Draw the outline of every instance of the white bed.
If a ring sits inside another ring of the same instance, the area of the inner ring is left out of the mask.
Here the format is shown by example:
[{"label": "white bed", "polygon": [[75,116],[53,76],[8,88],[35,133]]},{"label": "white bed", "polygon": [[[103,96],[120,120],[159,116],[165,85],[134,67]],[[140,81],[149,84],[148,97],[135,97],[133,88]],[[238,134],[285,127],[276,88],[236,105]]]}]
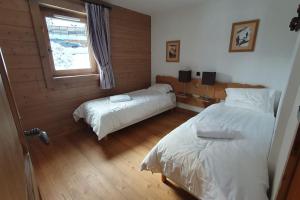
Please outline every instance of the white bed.
[{"label": "white bed", "polygon": [[[261,113],[247,109],[227,106],[223,102],[209,107],[171,132],[160,141],[148,154],[141,163],[141,170],[148,170],[154,173],[160,173],[176,183],[199,199],[206,200],[267,200],[268,176],[267,156],[271,141],[275,119],[273,114],[267,113]],[[230,140],[214,139],[204,139],[197,136],[194,126],[199,123],[203,123],[210,127],[216,124],[222,125],[223,127],[237,130],[241,133],[238,137]]]},{"label": "white bed", "polygon": [[173,108],[176,106],[176,98],[174,93],[167,92],[163,92],[153,89],[145,89],[136,91],[127,93],[133,100],[122,102],[112,103],[109,98],[101,98],[86,102],[81,105],[74,111],[73,116],[76,122],[80,119],[84,119],[93,129],[93,130],[97,135],[99,140],[100,140],[109,134],[116,131],[153,116]]}]

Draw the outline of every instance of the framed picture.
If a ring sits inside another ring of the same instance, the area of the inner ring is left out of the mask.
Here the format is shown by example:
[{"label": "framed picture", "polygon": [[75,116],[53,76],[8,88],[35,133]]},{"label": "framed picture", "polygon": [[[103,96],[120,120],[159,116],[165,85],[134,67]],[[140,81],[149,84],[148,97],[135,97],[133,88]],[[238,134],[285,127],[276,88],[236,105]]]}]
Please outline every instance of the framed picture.
[{"label": "framed picture", "polygon": [[180,58],[180,41],[178,40],[176,41],[167,41],[166,44],[166,61],[169,62],[179,62]]},{"label": "framed picture", "polygon": [[231,37],[230,41],[229,52],[247,52],[254,51],[255,47],[257,33],[259,25],[259,21],[258,19],[256,20],[246,21],[234,23],[232,25]]}]

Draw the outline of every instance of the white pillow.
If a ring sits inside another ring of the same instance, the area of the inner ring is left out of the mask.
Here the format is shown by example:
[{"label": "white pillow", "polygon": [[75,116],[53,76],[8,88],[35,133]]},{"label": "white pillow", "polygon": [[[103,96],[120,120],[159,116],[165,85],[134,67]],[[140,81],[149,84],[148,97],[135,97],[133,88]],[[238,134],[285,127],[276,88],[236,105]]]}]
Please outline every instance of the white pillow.
[{"label": "white pillow", "polygon": [[249,109],[255,111],[266,113],[270,113],[274,114],[275,91],[276,90],[267,89],[263,88],[259,89],[251,88],[227,88],[226,91],[227,96],[225,100],[225,105],[230,106],[244,108]]},{"label": "white pillow", "polygon": [[164,94],[168,93],[172,91],[172,87],[168,84],[155,84],[153,85],[147,89],[152,90],[158,91]]},{"label": "white pillow", "polygon": [[114,96],[110,96],[109,98],[112,103],[123,102],[132,100],[130,99],[132,98],[128,95],[116,95]]}]

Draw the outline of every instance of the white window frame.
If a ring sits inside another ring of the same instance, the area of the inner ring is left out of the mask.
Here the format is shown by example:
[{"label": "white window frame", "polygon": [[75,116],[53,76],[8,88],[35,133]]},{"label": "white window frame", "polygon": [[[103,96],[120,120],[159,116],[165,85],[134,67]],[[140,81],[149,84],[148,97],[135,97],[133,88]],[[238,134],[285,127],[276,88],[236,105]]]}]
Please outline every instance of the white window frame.
[{"label": "white window frame", "polygon": [[81,20],[79,21],[82,22],[86,23],[86,16],[75,13],[64,11],[57,9],[49,8],[45,7],[41,7],[41,12],[43,20],[43,22],[44,36],[47,47],[49,59],[51,70],[54,76],[56,77],[67,76],[77,75],[96,74],[97,72],[96,64],[92,56],[90,48],[89,50],[90,64],[90,68],[77,69],[63,70],[56,70],[54,63],[54,61],[50,43],[49,35],[47,26],[46,21],[46,17],[55,17],[55,15],[60,15],[68,17],[73,17]]}]

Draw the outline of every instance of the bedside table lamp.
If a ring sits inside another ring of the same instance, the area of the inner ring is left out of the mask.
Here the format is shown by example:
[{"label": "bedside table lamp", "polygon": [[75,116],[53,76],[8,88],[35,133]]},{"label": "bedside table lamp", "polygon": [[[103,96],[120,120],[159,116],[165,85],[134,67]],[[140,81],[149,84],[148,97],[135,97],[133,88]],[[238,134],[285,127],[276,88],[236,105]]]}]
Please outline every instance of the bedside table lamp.
[{"label": "bedside table lamp", "polygon": [[180,70],[179,73],[178,81],[183,83],[184,85],[184,93],[179,95],[182,97],[186,97],[186,83],[191,82],[192,78],[191,80],[191,72],[193,71],[189,70]]},{"label": "bedside table lamp", "polygon": [[202,75],[202,85],[205,85],[206,87],[206,95],[201,97],[204,99],[208,99],[210,98],[207,94],[208,86],[210,85],[214,85],[215,83],[216,76],[216,72],[203,72]]}]

